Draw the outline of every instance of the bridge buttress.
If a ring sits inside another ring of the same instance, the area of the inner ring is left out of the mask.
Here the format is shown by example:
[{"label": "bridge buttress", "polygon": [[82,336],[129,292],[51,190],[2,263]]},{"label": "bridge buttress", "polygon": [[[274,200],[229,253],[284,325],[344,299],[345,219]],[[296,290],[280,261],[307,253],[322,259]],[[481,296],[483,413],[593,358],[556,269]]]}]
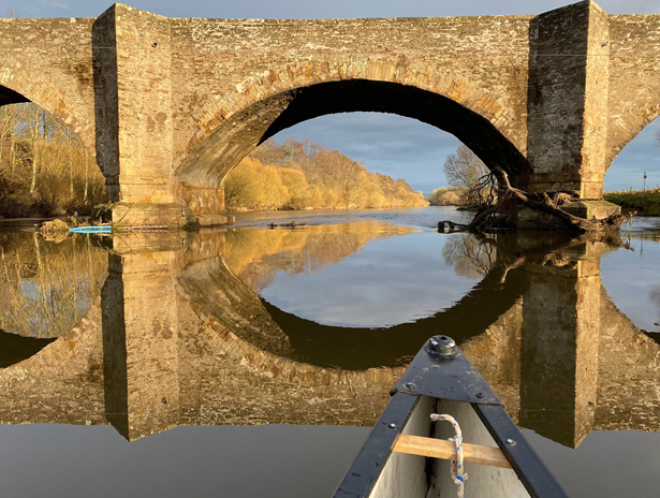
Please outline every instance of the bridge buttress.
[{"label": "bridge buttress", "polygon": [[529,180],[528,188],[533,191],[556,190],[574,190],[582,198],[601,199],[604,181],[608,122],[609,50],[609,16],[594,2],[588,1],[570,5],[538,16],[530,22],[530,48],[528,98],[528,159],[534,171]]},{"label": "bridge buttress", "polygon": [[191,189],[182,185],[173,174],[173,140],[174,134],[171,26],[168,18],[116,3],[98,18],[93,26],[98,160],[105,174],[109,200],[126,204],[113,209],[113,220],[127,230],[134,226],[176,229],[191,223],[193,207],[196,214],[219,214],[224,208],[223,191],[216,189]]},{"label": "bridge buttress", "polygon": [[106,419],[126,438],[131,441],[167,430],[179,424],[179,369],[178,348],[179,332],[174,275],[177,271],[177,251],[166,251],[154,253],[133,253],[109,256],[109,274],[102,292],[102,321],[104,360],[104,382]]}]

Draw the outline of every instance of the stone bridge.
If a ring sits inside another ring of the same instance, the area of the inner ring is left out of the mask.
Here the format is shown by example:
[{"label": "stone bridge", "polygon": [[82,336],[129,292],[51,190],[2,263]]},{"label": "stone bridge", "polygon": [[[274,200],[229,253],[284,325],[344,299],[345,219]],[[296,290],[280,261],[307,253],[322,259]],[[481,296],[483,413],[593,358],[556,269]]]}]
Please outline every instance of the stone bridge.
[{"label": "stone bridge", "polygon": [[[96,301],[78,326],[31,357],[0,370],[0,424],[34,423],[111,424],[130,441],[182,425],[287,423],[292,424],[373,425],[388,400],[388,391],[404,369],[385,351],[387,367],[351,360],[344,368],[327,367],[307,353],[307,362],[296,356],[294,336],[283,330],[282,310],[274,314],[222,263],[223,236],[198,236],[194,241],[176,240],[177,233],[134,236],[127,241],[117,237],[101,301]],[[443,311],[421,324],[421,342],[430,334],[462,328],[461,346],[505,403],[510,414],[519,424],[565,445],[575,447],[593,430],[660,430],[658,383],[660,379],[660,346],[639,330],[612,304],[600,281],[599,257],[604,249],[600,243],[582,240],[560,249],[538,247],[548,240],[520,249],[512,260],[499,260],[485,277],[453,310]],[[171,250],[145,252],[148,237],[156,237],[163,247],[169,239]],[[414,333],[413,325],[379,331],[392,337]],[[320,335],[338,335],[340,340],[351,340],[338,327],[326,327]],[[399,337],[399,359],[415,352],[418,344],[408,351]]]},{"label": "stone bridge", "polygon": [[196,216],[223,213],[222,181],[228,172],[253,148],[277,132],[305,120],[331,113],[358,111],[390,112],[417,119],[456,135],[490,167],[502,166],[517,187],[539,191],[550,188],[574,191],[582,198],[601,198],[604,174],[620,150],[660,113],[660,15],[609,15],[593,2],[585,1],[536,16],[312,20],[170,19],[116,3],[96,19],[1,19],[0,104],[32,101],[64,121],[95,155],[106,180],[110,199],[134,205],[123,224],[148,224],[155,214],[161,224],[182,224],[189,207]]}]

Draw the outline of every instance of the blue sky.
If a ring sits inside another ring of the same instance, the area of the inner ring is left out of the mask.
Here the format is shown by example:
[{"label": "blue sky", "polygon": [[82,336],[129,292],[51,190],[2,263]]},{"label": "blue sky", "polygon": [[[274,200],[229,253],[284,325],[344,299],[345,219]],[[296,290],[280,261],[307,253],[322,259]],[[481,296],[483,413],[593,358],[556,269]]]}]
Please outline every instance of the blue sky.
[{"label": "blue sky", "polygon": [[[294,135],[300,139],[309,138],[318,143],[340,151],[364,163],[370,170],[405,178],[416,188],[427,192],[445,183],[441,167],[447,155],[456,149],[459,143],[453,136],[424,124],[409,119],[391,115],[357,113],[326,116],[300,124],[277,135],[278,140]],[[171,17],[276,18],[323,18],[448,16],[539,14],[572,2],[549,0],[524,1],[517,0],[464,0],[460,2],[443,0],[337,0],[322,2],[303,0],[225,0],[212,2],[205,0],[174,1],[170,0],[135,0],[127,2],[134,7]],[[660,122],[655,121],[622,151],[606,176],[606,189],[642,188],[643,171],[648,173],[647,185],[653,186],[660,185],[660,149],[654,145],[654,135],[660,128]],[[22,17],[96,17],[111,5],[110,1],[88,0],[0,0],[0,10],[12,9]],[[660,13],[660,0],[604,0],[597,3],[611,14],[628,14]]]},{"label": "blue sky", "polygon": [[[573,2],[560,0],[531,0],[527,1],[513,0],[464,0],[460,2],[444,0],[342,0],[319,2],[304,0],[224,0],[211,2],[207,0],[133,0],[126,3],[134,7],[171,17],[269,18],[321,18],[438,16],[539,14]],[[110,6],[113,2],[97,0],[1,0],[0,6],[4,11],[8,8],[14,9],[23,17],[96,17]],[[660,3],[656,0],[602,0],[597,3],[609,13],[659,13]]]}]

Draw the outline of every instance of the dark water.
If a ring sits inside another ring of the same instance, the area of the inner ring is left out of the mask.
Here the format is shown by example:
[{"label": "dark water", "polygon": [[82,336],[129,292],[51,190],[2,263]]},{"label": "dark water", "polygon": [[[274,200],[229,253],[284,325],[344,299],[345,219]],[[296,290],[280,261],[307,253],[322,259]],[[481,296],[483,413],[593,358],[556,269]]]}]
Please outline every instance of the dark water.
[{"label": "dark water", "polygon": [[[616,237],[571,239],[546,233],[487,236],[436,233],[438,219],[464,220],[464,215],[447,207],[399,210],[254,213],[239,216],[234,230],[200,234],[192,240],[178,234],[148,238],[125,235],[111,241],[82,236],[49,242],[21,226],[0,234],[0,477],[3,497],[135,496],[330,497],[388,400],[388,391],[427,338],[438,333],[450,334],[502,399],[506,408],[572,497],[657,497],[660,479],[660,219],[638,218]],[[267,226],[296,220],[296,228]]]}]

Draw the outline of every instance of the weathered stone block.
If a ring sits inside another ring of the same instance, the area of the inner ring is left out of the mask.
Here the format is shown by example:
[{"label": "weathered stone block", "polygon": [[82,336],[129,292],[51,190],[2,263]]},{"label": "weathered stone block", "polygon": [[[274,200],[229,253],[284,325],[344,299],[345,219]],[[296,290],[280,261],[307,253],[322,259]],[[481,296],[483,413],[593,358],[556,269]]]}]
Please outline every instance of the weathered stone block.
[{"label": "weathered stone block", "polygon": [[167,230],[194,229],[199,226],[195,217],[191,209],[185,206],[174,204],[136,203],[121,203],[113,206],[112,211],[113,230],[118,231],[151,230]]},{"label": "weathered stone block", "polygon": [[538,230],[561,229],[566,229],[566,224],[555,216],[525,207],[526,206],[521,206],[516,211],[511,221],[512,227],[518,230]]},{"label": "weathered stone block", "polygon": [[111,237],[112,251],[118,254],[125,255],[132,253],[144,253],[157,254],[161,252],[165,252],[184,249],[190,246],[194,238],[194,233],[179,230],[175,231],[163,231],[149,232],[145,231],[125,233],[120,237]]},{"label": "weathered stone block", "polygon": [[589,220],[600,220],[608,218],[608,217],[621,214],[621,207],[615,204],[602,200],[604,201],[578,201],[562,205],[560,209],[575,216]]}]

